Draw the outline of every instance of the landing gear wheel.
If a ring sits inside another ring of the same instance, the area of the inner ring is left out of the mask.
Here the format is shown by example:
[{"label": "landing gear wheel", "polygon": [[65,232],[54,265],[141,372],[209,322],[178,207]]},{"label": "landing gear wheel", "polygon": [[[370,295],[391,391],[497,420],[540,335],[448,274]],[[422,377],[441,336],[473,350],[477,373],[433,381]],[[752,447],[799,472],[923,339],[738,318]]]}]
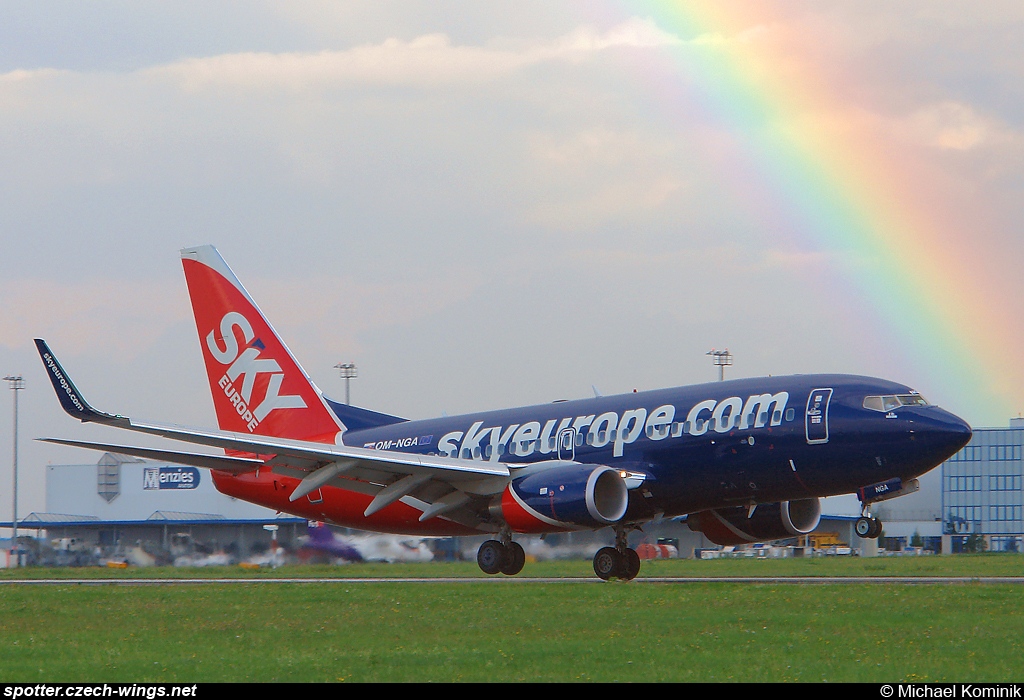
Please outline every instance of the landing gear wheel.
[{"label": "landing gear wheel", "polygon": [[603,580],[608,580],[614,577],[619,577],[624,567],[623,556],[613,547],[603,547],[594,555],[593,565],[596,575]]},{"label": "landing gear wheel", "polygon": [[873,529],[873,524],[874,520],[866,517],[859,517],[855,523],[855,531],[858,537],[865,539],[871,538],[871,533]]},{"label": "landing gear wheel", "polygon": [[525,565],[525,552],[520,544],[514,542],[510,542],[505,548],[505,561],[501,569],[501,573],[511,576],[520,573]]},{"label": "landing gear wheel", "polygon": [[632,580],[639,574],[641,567],[641,561],[636,551],[628,548],[623,554],[623,563],[622,578],[625,580]]},{"label": "landing gear wheel", "polygon": [[883,523],[879,519],[871,518],[871,530],[868,535],[869,538],[875,539],[879,538],[882,533]]},{"label": "landing gear wheel", "polygon": [[860,517],[855,524],[855,531],[857,535],[863,539],[876,539],[881,535],[883,527],[883,522],[876,518]]},{"label": "landing gear wheel", "polygon": [[484,573],[493,575],[501,572],[505,563],[507,558],[506,549],[499,541],[493,540],[488,540],[480,545],[477,556],[477,562],[480,568]]}]

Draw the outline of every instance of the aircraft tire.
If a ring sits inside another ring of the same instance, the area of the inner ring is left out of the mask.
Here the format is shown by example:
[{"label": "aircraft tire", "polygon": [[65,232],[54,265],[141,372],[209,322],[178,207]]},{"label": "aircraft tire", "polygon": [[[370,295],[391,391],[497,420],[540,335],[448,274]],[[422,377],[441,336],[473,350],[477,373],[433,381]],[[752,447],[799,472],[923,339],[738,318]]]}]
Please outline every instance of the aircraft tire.
[{"label": "aircraft tire", "polygon": [[608,580],[614,577],[620,577],[624,568],[623,556],[613,547],[605,547],[598,550],[594,557],[593,564],[594,570],[596,575],[603,580]]},{"label": "aircraft tire", "polygon": [[632,580],[639,574],[641,567],[641,561],[635,549],[627,548],[623,555],[622,578],[625,580]]},{"label": "aircraft tire", "polygon": [[867,539],[871,538],[871,533],[873,529],[873,525],[874,519],[870,519],[865,517],[859,517],[855,523],[855,531],[858,536],[863,539]]},{"label": "aircraft tire", "polygon": [[879,538],[882,532],[883,524],[881,520],[872,518],[871,521],[871,530],[868,536],[873,539]]},{"label": "aircraft tire", "polygon": [[505,549],[505,562],[501,569],[501,573],[511,576],[521,572],[525,564],[525,552],[521,545],[515,542],[510,542]]},{"label": "aircraft tire", "polygon": [[507,558],[505,547],[499,541],[493,540],[487,540],[478,548],[477,561],[478,565],[483,572],[490,575],[497,574],[501,572]]}]

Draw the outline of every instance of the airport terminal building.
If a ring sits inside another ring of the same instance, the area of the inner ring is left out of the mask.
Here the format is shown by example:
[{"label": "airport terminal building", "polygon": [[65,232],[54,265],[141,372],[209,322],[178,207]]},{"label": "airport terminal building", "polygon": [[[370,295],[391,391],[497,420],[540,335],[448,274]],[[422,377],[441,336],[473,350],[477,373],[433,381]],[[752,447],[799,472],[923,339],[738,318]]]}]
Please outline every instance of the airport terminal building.
[{"label": "airport terminal building", "polygon": [[47,544],[57,543],[59,553],[35,551],[37,558],[86,559],[123,553],[133,547],[141,547],[164,563],[170,563],[173,554],[197,556],[228,551],[238,558],[266,549],[275,536],[282,545],[289,545],[306,532],[306,521],[226,496],[217,491],[207,470],[104,453],[97,462],[83,464],[51,465],[46,466],[46,511],[32,513],[19,521],[20,535],[46,534]]},{"label": "airport terminal building", "polygon": [[1022,551],[1022,538],[1024,534],[1024,504],[1022,488],[1024,429],[1024,418],[1012,419],[1008,429],[976,429],[970,443],[942,465],[942,494],[943,534],[963,536],[978,535],[985,536],[988,551]]}]

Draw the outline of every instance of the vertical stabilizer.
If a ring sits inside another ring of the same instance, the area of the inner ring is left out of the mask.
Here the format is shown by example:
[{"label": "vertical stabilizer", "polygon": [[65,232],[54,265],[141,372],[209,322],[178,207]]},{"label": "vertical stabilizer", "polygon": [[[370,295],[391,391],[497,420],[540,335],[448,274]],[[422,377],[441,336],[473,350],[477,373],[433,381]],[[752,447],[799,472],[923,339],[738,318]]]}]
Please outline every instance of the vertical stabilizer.
[{"label": "vertical stabilizer", "polygon": [[335,444],[338,434],[346,428],[328,408],[319,390],[309,378],[218,252],[212,245],[181,250],[182,262],[219,425],[222,430]]}]

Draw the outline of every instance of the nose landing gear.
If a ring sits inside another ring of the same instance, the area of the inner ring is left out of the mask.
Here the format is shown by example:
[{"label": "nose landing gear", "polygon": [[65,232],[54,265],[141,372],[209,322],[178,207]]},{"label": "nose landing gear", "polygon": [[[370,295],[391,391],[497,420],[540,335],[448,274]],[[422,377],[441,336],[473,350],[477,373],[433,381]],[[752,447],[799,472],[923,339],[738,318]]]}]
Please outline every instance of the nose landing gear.
[{"label": "nose landing gear", "polygon": [[[883,523],[879,519],[871,517],[870,510],[870,504],[917,492],[921,486],[916,478],[905,482],[897,477],[859,488],[856,493],[862,505],[862,512],[855,524],[855,531],[858,536],[864,539],[877,539],[882,535]],[[875,457],[878,466],[884,465],[885,461],[883,457]]]},{"label": "nose landing gear", "polygon": [[855,531],[858,536],[864,539],[876,539],[881,535],[883,527],[883,522],[876,518],[869,517],[869,514],[865,513],[862,517],[858,518],[855,524]]}]

